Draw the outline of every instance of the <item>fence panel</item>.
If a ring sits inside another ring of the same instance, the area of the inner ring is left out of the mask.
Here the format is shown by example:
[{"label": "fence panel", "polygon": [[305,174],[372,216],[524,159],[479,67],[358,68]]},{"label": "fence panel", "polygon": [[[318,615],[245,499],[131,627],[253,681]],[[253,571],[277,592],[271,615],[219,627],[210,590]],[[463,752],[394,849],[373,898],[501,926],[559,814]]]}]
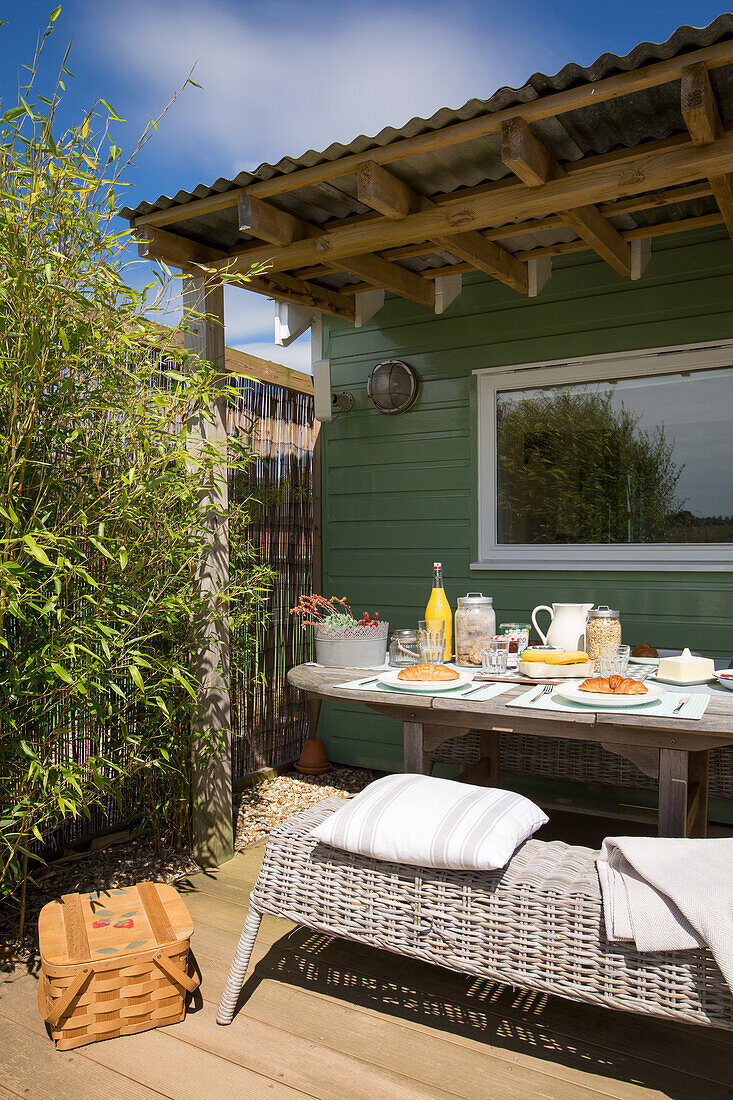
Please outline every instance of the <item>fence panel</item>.
[{"label": "fence panel", "polygon": [[235,780],[268,767],[277,766],[298,758],[308,729],[308,709],[302,694],[287,683],[288,669],[310,658],[310,641],[290,612],[300,594],[312,591],[313,510],[312,485],[314,436],[313,397],[242,378],[238,385],[238,400],[231,410],[229,431],[245,437],[257,457],[246,471],[230,471],[229,488],[231,505],[253,499],[253,512],[249,533],[257,556],[270,564],[277,574],[264,611],[248,638],[243,631],[231,637],[232,650],[252,648],[246,659],[246,673],[231,677],[232,727],[232,772]]}]

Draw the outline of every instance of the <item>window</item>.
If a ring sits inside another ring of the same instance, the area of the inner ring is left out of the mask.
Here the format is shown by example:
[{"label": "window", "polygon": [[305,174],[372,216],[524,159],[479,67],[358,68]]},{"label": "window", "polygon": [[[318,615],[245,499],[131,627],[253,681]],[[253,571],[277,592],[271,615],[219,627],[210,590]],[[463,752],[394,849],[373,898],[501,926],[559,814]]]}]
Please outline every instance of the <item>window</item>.
[{"label": "window", "polygon": [[725,343],[478,371],[479,559],[472,568],[499,568],[733,569],[733,344]]}]

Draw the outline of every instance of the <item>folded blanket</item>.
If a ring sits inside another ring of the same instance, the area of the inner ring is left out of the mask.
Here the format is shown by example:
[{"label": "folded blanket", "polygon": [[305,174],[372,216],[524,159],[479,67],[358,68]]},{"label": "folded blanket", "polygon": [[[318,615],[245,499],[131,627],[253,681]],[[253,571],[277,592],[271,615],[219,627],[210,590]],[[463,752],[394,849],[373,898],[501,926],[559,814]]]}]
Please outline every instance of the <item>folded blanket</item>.
[{"label": "folded blanket", "polygon": [[602,894],[606,935],[613,941],[631,940],[640,951],[671,951],[709,948],[729,986],[733,989],[733,838],[711,839],[683,839],[636,837],[605,838],[597,864]]}]

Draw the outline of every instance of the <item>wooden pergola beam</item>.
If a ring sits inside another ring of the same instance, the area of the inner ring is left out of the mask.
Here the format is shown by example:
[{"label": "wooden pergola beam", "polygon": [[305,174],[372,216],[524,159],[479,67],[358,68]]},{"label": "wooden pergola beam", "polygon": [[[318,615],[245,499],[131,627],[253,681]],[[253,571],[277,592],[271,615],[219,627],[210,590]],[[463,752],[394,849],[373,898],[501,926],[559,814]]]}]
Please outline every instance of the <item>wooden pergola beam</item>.
[{"label": "wooden pergola beam", "polygon": [[[428,212],[437,209],[436,204],[429,199],[416,193],[409,185],[394,176],[379,164],[369,162],[360,168],[358,175],[357,194],[359,201],[389,218],[396,220],[406,217],[403,211],[417,212],[421,211]],[[449,247],[452,252],[472,264],[476,268],[489,274],[521,293],[528,294],[528,276],[526,267],[509,252],[474,231],[453,234],[450,239],[433,236],[432,240],[440,248]]]},{"label": "wooden pergola beam", "polygon": [[288,302],[320,313],[324,313],[354,323],[355,313],[354,303],[350,298],[336,291],[321,287],[285,274],[274,275],[266,274],[247,279],[245,288],[274,299]]},{"label": "wooden pergola beam", "polygon": [[[564,179],[568,174],[545,146],[532,132],[524,119],[516,118],[505,123],[502,128],[502,162],[529,187],[537,188],[552,180]],[[629,277],[631,273],[631,250],[615,228],[593,204],[580,207],[574,207],[560,211],[560,215],[576,232],[593,249],[622,276]]]},{"label": "wooden pergola beam", "polygon": [[[284,389],[308,395],[313,395],[313,380],[311,375],[226,345],[224,349],[225,365],[225,374],[232,376],[241,376],[253,380],[277,385]],[[184,333],[152,320],[147,320],[173,347],[182,348],[185,344]]]},{"label": "wooden pergola beam", "polygon": [[[159,260],[186,273],[198,276],[211,272],[213,264],[217,264],[217,277],[225,283],[232,264],[229,255],[224,251],[156,227],[147,226],[138,231],[138,249],[140,256],[152,261]],[[355,314],[353,301],[339,293],[291,276],[281,275],[274,277],[267,273],[246,279],[246,286],[249,290],[347,320],[353,323]],[[236,281],[241,282],[241,268]]]},{"label": "wooden pergola beam", "polygon": [[[599,208],[602,214],[609,217],[658,208],[712,195],[712,191],[708,180],[691,185],[653,192],[631,198],[603,204]],[[558,229],[567,223],[560,214],[522,223],[479,231],[488,240],[500,241],[549,229]],[[422,255],[435,251],[434,242],[421,242],[388,250],[382,254],[385,259],[394,260]],[[305,279],[321,277],[333,269],[321,264],[298,270],[298,277]],[[437,201],[445,200],[445,196],[441,196]]]},{"label": "wooden pergola beam", "polygon": [[[365,283],[385,288],[398,295],[433,309],[435,301],[434,286],[414,273],[371,253],[342,259],[340,266],[343,271],[362,279]],[[275,207],[255,197],[247,197],[239,202],[240,229],[278,245],[285,245],[300,240],[321,236],[322,230],[298,217]]]},{"label": "wooden pergola beam", "polygon": [[[703,65],[698,64],[688,67],[682,72],[681,89],[681,107],[683,116],[693,142],[696,146],[705,147],[718,141],[724,132],[709,74]],[[733,237],[733,174],[729,173],[708,175],[709,183],[730,235]]]},{"label": "wooden pergola beam", "polygon": [[[629,242],[637,240],[651,240],[655,238],[721,225],[724,221],[719,212],[680,220],[671,221],[622,231],[622,237]],[[590,246],[581,239],[519,251],[513,255],[525,263],[535,259],[575,254],[590,250]],[[424,269],[421,275],[426,279],[437,279],[438,277],[469,273],[476,271],[471,263],[460,263]],[[353,284],[342,287],[341,293],[345,296],[354,295],[365,288],[359,284]]]},{"label": "wooden pergola beam", "polygon": [[346,257],[420,241],[450,238],[454,234],[555,214],[559,210],[574,209],[725,174],[733,170],[733,135],[727,133],[717,141],[700,147],[675,141],[662,143],[665,148],[650,155],[649,151],[625,150],[569,166],[565,176],[535,188],[516,182],[503,182],[467,199],[459,194],[444,203],[397,220],[383,217],[373,222],[346,226],[274,250],[253,248],[227,260],[234,268],[254,262],[271,261],[273,271],[292,270],[327,259],[330,266]]},{"label": "wooden pergola beam", "polygon": [[547,96],[534,101],[447,126],[441,129],[398,140],[378,149],[374,149],[292,172],[170,208],[139,216],[136,225],[166,225],[236,206],[241,195],[249,194],[264,198],[309,186],[356,172],[361,165],[369,161],[385,165],[405,158],[464,143],[499,132],[504,122],[520,116],[530,123],[619,98],[625,95],[663,85],[679,79],[685,67],[701,64],[707,71],[733,63],[733,42],[725,41],[673,58],[668,59]]}]

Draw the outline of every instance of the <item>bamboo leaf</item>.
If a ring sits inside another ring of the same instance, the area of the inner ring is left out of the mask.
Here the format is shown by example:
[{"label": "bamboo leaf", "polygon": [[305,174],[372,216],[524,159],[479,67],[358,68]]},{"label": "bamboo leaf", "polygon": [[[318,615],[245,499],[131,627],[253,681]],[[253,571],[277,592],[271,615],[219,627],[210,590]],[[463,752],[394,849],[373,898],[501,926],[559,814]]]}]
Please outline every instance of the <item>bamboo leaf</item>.
[{"label": "bamboo leaf", "polygon": [[144,693],[145,690],[144,685],[140,671],[138,667],[134,665],[130,665],[128,669],[130,675],[133,681],[140,691]]},{"label": "bamboo leaf", "polygon": [[36,541],[30,534],[25,534],[23,540],[27,549],[34,558],[43,564],[52,568],[53,566],[45,551],[40,547]]}]

